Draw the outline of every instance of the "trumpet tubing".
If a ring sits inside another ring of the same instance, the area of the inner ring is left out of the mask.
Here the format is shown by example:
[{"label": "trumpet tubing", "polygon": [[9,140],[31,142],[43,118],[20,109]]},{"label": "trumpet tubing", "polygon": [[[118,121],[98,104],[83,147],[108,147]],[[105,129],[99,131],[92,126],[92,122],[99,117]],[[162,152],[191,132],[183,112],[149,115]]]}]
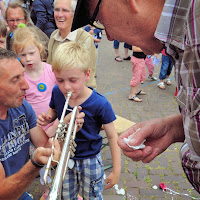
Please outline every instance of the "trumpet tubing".
[{"label": "trumpet tubing", "polygon": [[76,135],[77,128],[77,124],[75,120],[75,119],[78,109],[77,105],[73,108],[70,121],[68,125],[68,126],[64,123],[64,119],[66,111],[68,108],[69,100],[71,96],[71,92],[70,91],[67,95],[66,101],[63,110],[62,114],[55,136],[53,140],[61,138],[64,140],[64,145],[63,143],[62,151],[59,162],[58,163],[53,181],[52,186],[50,187],[47,182],[47,178],[51,167],[51,163],[53,160],[53,155],[54,143],[53,141],[52,148],[52,153],[48,160],[46,167],[46,168],[43,179],[45,184],[47,185],[50,190],[49,194],[47,198],[49,200],[54,200],[61,199],[62,183],[65,176],[65,174],[67,170],[70,157],[73,157],[76,149],[76,144],[74,140]]}]

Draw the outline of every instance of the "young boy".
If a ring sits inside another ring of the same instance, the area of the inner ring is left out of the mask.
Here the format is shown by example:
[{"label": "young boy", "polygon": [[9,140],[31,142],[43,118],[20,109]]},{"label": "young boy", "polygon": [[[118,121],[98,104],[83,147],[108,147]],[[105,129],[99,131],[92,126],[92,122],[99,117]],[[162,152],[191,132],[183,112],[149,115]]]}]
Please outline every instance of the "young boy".
[{"label": "young boy", "polygon": [[118,136],[115,130],[113,122],[116,118],[111,106],[107,99],[98,93],[93,89],[85,86],[85,82],[89,80],[90,76],[90,70],[88,66],[89,55],[86,49],[77,42],[68,42],[59,45],[53,57],[52,68],[56,78],[57,83],[52,92],[52,96],[49,109],[47,114],[43,114],[38,117],[38,123],[41,125],[46,125],[53,119],[57,117],[60,119],[64,105],[67,92],[71,91],[72,95],[69,101],[69,108],[79,105],[82,107],[82,110],[85,114],[84,123],[82,129],[78,132],[77,132],[75,141],[77,145],[75,155],[73,159],[75,163],[72,169],[68,169],[63,184],[63,198],[67,200],[72,199],[76,199],[80,188],[82,191],[81,196],[85,199],[98,200],[102,199],[103,183],[104,179],[103,178],[104,173],[102,160],[100,151],[102,144],[102,138],[99,133],[102,126],[103,125],[109,141],[113,164],[113,171],[107,178],[105,181],[107,184],[106,189],[110,188],[118,182],[119,180],[121,168],[121,156],[117,141]]},{"label": "young boy", "polygon": [[0,47],[2,48],[6,48],[5,43],[6,45],[6,40],[7,28],[5,23],[0,19]]}]

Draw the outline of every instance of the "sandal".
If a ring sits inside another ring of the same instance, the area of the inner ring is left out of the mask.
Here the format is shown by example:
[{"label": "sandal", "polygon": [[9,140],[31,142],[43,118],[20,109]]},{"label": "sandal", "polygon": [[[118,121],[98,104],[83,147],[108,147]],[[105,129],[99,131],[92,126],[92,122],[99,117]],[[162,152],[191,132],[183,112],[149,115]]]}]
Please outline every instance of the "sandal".
[{"label": "sandal", "polygon": [[138,95],[146,95],[146,92],[145,92],[141,90],[137,93],[135,94]]},{"label": "sandal", "polygon": [[129,99],[129,100],[137,102],[142,102],[142,99],[136,95],[130,98]]},{"label": "sandal", "polygon": [[165,89],[165,87],[164,82],[161,82],[157,84],[160,89]]},{"label": "sandal", "polygon": [[115,59],[117,62],[122,62],[122,58],[120,56],[116,56]]},{"label": "sandal", "polygon": [[131,60],[131,57],[129,56],[125,58],[122,59],[125,60]]},{"label": "sandal", "polygon": [[171,79],[166,79],[165,82],[167,85],[171,85],[172,84],[170,80]]}]

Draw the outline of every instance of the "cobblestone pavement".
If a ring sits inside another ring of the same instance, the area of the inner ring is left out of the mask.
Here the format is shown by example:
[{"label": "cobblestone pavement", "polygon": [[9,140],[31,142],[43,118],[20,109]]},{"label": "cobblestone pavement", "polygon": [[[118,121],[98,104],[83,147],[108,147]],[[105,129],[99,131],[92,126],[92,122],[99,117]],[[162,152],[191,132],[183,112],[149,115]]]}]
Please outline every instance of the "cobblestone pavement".
[{"label": "cobblestone pavement", "polygon": [[[104,35],[99,47],[97,73],[97,78],[98,92],[106,96],[106,97],[111,103],[116,114],[132,121],[136,123],[154,118],[164,117],[174,113],[178,113],[178,107],[174,97],[175,87],[174,72],[170,77],[172,82],[172,86],[166,86],[165,90],[159,89],[157,85],[158,81],[151,81],[147,79],[141,87],[148,94],[142,96],[143,102],[135,102],[128,100],[129,90],[129,82],[132,77],[132,66],[130,61],[117,62],[113,59],[115,58],[112,42],[107,41],[106,36]],[[174,195],[164,192],[160,189],[153,189],[153,185],[159,187],[159,182],[164,182],[167,186],[169,188],[179,193],[187,194],[191,196],[200,198],[200,196],[192,187],[187,180],[182,169],[179,156],[179,149],[182,144],[173,144],[166,151],[151,162],[152,163],[144,164],[141,162],[134,162],[130,159],[122,155],[122,166],[120,182],[117,186],[104,192],[103,195],[105,200],[146,200],[153,199],[157,200],[166,199],[187,200],[193,198],[183,195]],[[35,200],[40,199],[42,191],[38,177],[28,190],[28,191],[33,194]],[[112,164],[111,156],[109,151],[109,147],[105,147],[102,152],[105,167]],[[157,78],[159,75],[160,66],[156,66],[154,74]],[[120,53],[123,58],[124,55],[123,42],[120,45]],[[105,170],[105,174],[108,175],[112,169]],[[117,194],[121,191],[125,191],[125,195]],[[106,134],[102,131],[102,135]],[[131,51],[128,53],[131,55]]]}]

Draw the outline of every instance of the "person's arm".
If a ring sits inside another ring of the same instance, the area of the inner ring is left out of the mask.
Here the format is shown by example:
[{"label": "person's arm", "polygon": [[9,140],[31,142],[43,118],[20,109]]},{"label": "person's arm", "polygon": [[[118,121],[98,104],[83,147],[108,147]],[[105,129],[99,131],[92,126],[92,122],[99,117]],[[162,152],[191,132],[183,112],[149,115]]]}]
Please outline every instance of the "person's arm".
[{"label": "person's arm", "polygon": [[41,1],[34,1],[33,4],[34,11],[37,19],[37,21],[35,25],[43,31],[44,31],[45,25],[48,22],[47,13],[46,7],[43,1],[39,0]]},{"label": "person's arm", "polygon": [[113,164],[113,170],[111,174],[107,177],[105,181],[107,184],[107,186],[103,189],[107,189],[112,187],[116,184],[118,183],[120,177],[121,167],[121,154],[120,149],[117,143],[118,137],[118,136],[115,129],[114,124],[112,121],[111,123],[105,124],[103,125],[108,139],[111,153]]},{"label": "person's arm", "polygon": [[94,42],[98,43],[102,40],[101,39],[95,38],[93,35]]},{"label": "person's arm", "polygon": [[[166,150],[172,143],[179,142],[184,142],[185,137],[184,133],[183,124],[182,118],[180,114],[175,114],[177,115],[172,115],[165,118],[162,118],[154,119],[139,123],[126,130],[125,132],[121,134],[118,140],[118,143],[123,152],[126,156],[130,158],[134,161],[140,161],[140,160],[145,163],[151,162],[154,158]],[[145,148],[141,150],[133,150],[132,148],[128,147],[126,143],[124,142],[124,138],[129,138],[127,137],[131,135],[135,132],[136,132],[129,142],[129,145],[133,146],[137,146],[142,143],[143,140],[146,139],[145,146]],[[135,131],[138,130],[137,132]]]},{"label": "person's arm", "polygon": [[5,17],[5,10],[6,10],[4,1],[2,0],[0,2],[0,7],[3,18]]},{"label": "person's arm", "polygon": [[132,46],[132,51],[135,52],[142,52],[142,48],[141,50],[140,48],[136,46]]},{"label": "person's arm", "polygon": [[[0,163],[0,200],[10,200],[17,199],[22,195],[35,179],[41,168],[37,167],[29,160],[18,172],[10,176],[6,177],[5,176],[5,172],[2,163]],[[46,164],[49,157],[51,153],[51,148],[46,148],[41,147],[37,148],[32,158],[34,162],[41,165]],[[58,161],[60,154],[60,146],[58,142],[56,140],[55,144],[54,155],[55,155],[54,159]]]}]

